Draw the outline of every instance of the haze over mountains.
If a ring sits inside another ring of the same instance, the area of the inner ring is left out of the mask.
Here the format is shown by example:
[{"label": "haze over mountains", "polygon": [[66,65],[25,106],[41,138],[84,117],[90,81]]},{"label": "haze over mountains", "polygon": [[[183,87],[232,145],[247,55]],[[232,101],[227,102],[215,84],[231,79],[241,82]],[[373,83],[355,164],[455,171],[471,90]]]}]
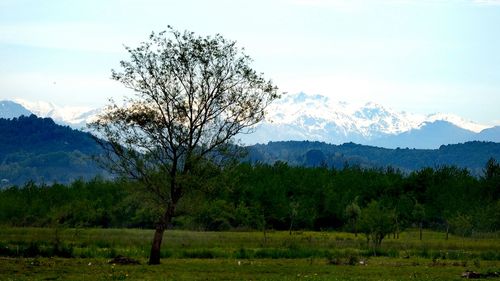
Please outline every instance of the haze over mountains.
[{"label": "haze over mountains", "polygon": [[[250,145],[272,141],[318,141],[334,144],[339,144],[350,142],[388,148],[404,148],[435,149],[443,145],[461,143],[469,141],[487,141],[500,142],[500,126],[491,127],[473,122],[451,114],[441,113],[422,115],[397,111],[372,102],[359,106],[337,101],[322,95],[310,95],[303,93],[286,95],[269,107],[267,120],[255,126],[253,134],[240,135],[242,143],[246,145]],[[82,128],[101,110],[84,107],[62,107],[51,103],[41,102],[34,102],[17,99],[13,101],[0,101],[0,117],[9,118],[17,116],[31,112],[40,117],[49,117],[59,124],[68,125],[74,128]]]}]

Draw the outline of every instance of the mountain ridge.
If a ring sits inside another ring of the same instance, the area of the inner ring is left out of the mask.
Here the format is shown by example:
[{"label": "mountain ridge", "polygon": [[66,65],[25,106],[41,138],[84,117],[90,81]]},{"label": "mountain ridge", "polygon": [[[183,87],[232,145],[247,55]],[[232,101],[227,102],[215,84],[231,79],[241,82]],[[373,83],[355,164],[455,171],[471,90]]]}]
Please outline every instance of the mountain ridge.
[{"label": "mountain ridge", "polygon": [[23,106],[15,102],[7,100],[4,100],[0,101],[0,118],[9,119],[21,116],[28,116],[32,114],[32,112],[31,112]]},{"label": "mountain ridge", "polygon": [[407,173],[429,167],[454,166],[461,168],[468,169],[473,175],[482,176],[484,166],[490,158],[500,159],[500,143],[475,141],[458,144],[442,145],[437,149],[417,149],[401,148],[393,149],[350,143],[337,145],[314,141],[285,141],[281,142],[270,142],[266,144],[259,144],[248,147],[248,154],[245,159],[246,162],[272,164],[278,161],[287,163],[291,165],[313,167],[323,166],[340,169],[348,165],[353,165],[362,168],[395,168]]},{"label": "mountain ridge", "polygon": [[21,185],[28,181],[33,181],[37,183],[50,183],[54,182],[69,183],[77,179],[89,180],[99,175],[106,177],[110,175],[93,162],[92,157],[101,153],[101,149],[90,134],[73,129],[67,126],[58,125],[51,118],[41,118],[33,115],[6,119],[0,118],[0,186],[13,184]]},{"label": "mountain ridge", "polygon": [[[442,144],[450,144],[478,140],[496,140],[497,130],[481,137],[477,135],[491,127],[466,120],[453,114],[436,113],[425,115],[413,114],[402,111],[400,112],[373,102],[368,102],[361,106],[352,105],[345,102],[334,101],[325,96],[300,93],[293,95],[288,95],[270,105],[268,118],[254,128],[255,134],[242,136],[242,142],[246,144],[265,143],[269,141],[285,141],[289,140],[304,141],[321,141],[334,144],[339,144],[347,142],[354,142],[367,145],[374,145],[391,148],[403,147],[418,148],[437,148]],[[431,132],[427,126],[436,126],[435,122],[446,125],[448,131],[457,127],[462,130],[455,130],[458,135],[437,138],[433,135],[423,135],[422,132]],[[443,143],[438,143],[432,139],[440,139]],[[462,137],[468,134],[468,138]],[[411,137],[418,134],[418,137]]]},{"label": "mountain ridge", "polygon": [[[302,92],[296,94],[286,95],[269,106],[267,119],[252,128],[253,134],[242,134],[238,135],[243,145],[249,145],[274,141],[286,141],[290,140],[299,141],[321,141],[334,144],[341,144],[347,142],[352,142],[390,148],[404,147],[415,148],[437,148],[443,144],[454,144],[469,141],[500,141],[500,126],[493,127],[466,120],[453,114],[436,113],[425,115],[415,114],[394,110],[373,102],[368,102],[361,106],[333,100],[325,96],[319,95],[309,95]],[[38,116],[53,118],[58,124],[68,125],[74,128],[83,128],[87,122],[92,121],[102,109],[85,107],[62,107],[51,103],[41,102],[31,102],[19,99],[15,99],[19,104]],[[445,130],[449,134],[442,134]],[[0,118],[2,113],[0,107]],[[441,130],[435,128],[440,126]]]},{"label": "mountain ridge", "polygon": [[[99,175],[106,177],[111,176],[92,160],[92,156],[97,155],[102,152],[100,146],[95,142],[90,134],[57,124],[51,118],[40,118],[33,115],[9,119],[0,119],[0,187],[13,184],[21,185],[30,180],[40,183],[68,183],[80,178],[87,180]],[[284,142],[270,142],[266,144],[258,144],[246,147],[248,154],[242,161],[257,163],[273,164],[278,160],[289,164],[309,167],[326,166],[330,168],[341,168],[347,165],[354,165],[363,168],[385,168],[392,167],[408,173],[425,167],[432,167],[446,165],[453,165],[468,169],[474,175],[481,176],[486,161],[490,158],[500,159],[500,143],[486,142],[468,142],[463,144],[441,145],[439,149],[392,149],[356,144],[351,142],[337,145],[314,141],[288,141]]]},{"label": "mountain ridge", "polygon": [[100,113],[102,109],[80,106],[67,106],[65,107],[57,105],[51,102],[35,101],[28,101],[23,99],[15,98],[14,102],[18,103],[35,115],[40,117],[49,118],[60,124],[65,125],[78,129],[85,127],[87,123],[92,121],[95,116]]}]

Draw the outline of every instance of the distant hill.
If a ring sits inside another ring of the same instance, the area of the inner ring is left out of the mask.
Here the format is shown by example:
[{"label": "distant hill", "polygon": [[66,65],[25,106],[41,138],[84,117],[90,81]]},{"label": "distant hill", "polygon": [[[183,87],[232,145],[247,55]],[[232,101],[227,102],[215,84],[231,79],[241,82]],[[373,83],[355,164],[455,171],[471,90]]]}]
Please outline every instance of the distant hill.
[{"label": "distant hill", "polygon": [[28,116],[32,114],[31,112],[21,105],[17,103],[11,101],[3,100],[4,101],[0,101],[0,118],[2,118],[9,119],[21,116]]},{"label": "distant hill", "polygon": [[500,142],[500,126],[496,126],[491,128],[485,129],[479,133],[478,138],[480,140],[491,140],[495,142]]},{"label": "distant hill", "polygon": [[[40,118],[33,115],[9,119],[0,119],[0,187],[14,184],[21,185],[30,180],[48,183],[56,182],[67,183],[80,178],[89,179],[97,175],[110,176],[104,171],[90,158],[102,152],[101,148],[95,142],[90,134],[59,125],[49,118]],[[452,145],[443,145],[438,149],[433,150],[425,149],[389,149],[350,143],[339,145],[334,145],[321,142],[299,141],[286,141],[248,146],[248,155],[242,160],[254,163],[267,163],[271,164],[277,161],[282,161],[292,165],[313,167],[322,166],[341,168],[347,165],[353,165],[365,168],[384,168],[389,166],[406,171],[411,171],[427,167],[434,167],[446,165],[453,165],[469,169],[475,175],[482,175],[483,168],[486,162],[490,157],[500,159],[500,143],[475,141]],[[416,136],[410,136],[418,140],[420,134],[424,134],[426,129],[422,128],[420,132],[412,132]],[[452,132],[444,130],[444,135],[462,131],[453,129]],[[435,123],[435,130],[443,130],[439,126],[444,124]]]},{"label": "distant hill", "polygon": [[90,134],[75,130],[68,127],[55,124],[51,118],[39,118],[33,115],[10,119],[0,119],[0,179],[3,185],[22,184],[30,180],[48,183],[54,182],[67,183],[80,178],[87,179],[92,178],[99,174],[106,175],[91,159],[92,155],[99,154],[101,149],[92,138]]},{"label": "distant hill", "polygon": [[[432,148],[437,148],[444,144],[451,144],[462,143],[474,140],[490,140],[490,136],[481,138],[475,133],[457,126],[447,121],[443,121],[428,122],[424,123],[422,127],[405,132],[398,135],[391,135],[380,138],[371,142],[371,145],[389,148],[407,148],[405,147],[421,149]],[[493,133],[491,137],[495,137]]]},{"label": "distant hill", "polygon": [[461,144],[449,145],[444,145],[435,150],[421,149],[389,149],[350,143],[339,145],[326,144],[322,142],[296,141],[289,141],[285,142],[271,142],[265,145],[248,146],[248,154],[245,160],[254,163],[266,163],[271,164],[277,161],[283,161],[291,165],[306,166],[312,167],[324,165],[330,167],[341,168],[347,165],[353,165],[365,168],[380,168],[393,167],[407,172],[427,167],[438,167],[446,165],[451,165],[469,169],[471,173],[478,176],[482,175],[484,166],[489,158],[500,159],[500,143],[474,141]]}]

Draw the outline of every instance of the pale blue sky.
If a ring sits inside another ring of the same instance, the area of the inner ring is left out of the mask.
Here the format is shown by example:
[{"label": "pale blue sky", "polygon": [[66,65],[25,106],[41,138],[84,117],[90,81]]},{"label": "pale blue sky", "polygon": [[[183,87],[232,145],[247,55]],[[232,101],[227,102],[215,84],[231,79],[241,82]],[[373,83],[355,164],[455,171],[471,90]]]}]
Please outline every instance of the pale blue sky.
[{"label": "pale blue sky", "polygon": [[397,109],[418,113],[447,112],[489,125],[500,124],[500,1],[492,0],[475,1],[471,0],[273,0],[236,1],[224,0],[209,1],[111,0],[44,0],[0,0],[0,99],[13,98],[48,101],[61,105],[84,106],[103,106],[109,97],[117,97],[130,92],[118,83],[110,80],[110,69],[118,68],[120,59],[128,59],[121,44],[133,46],[146,39],[151,31],[160,31],[171,25],[180,30],[188,29],[202,35],[220,33],[225,37],[238,42],[254,60],[254,67],[276,82],[282,91],[327,95],[339,100],[357,103],[372,101]]}]

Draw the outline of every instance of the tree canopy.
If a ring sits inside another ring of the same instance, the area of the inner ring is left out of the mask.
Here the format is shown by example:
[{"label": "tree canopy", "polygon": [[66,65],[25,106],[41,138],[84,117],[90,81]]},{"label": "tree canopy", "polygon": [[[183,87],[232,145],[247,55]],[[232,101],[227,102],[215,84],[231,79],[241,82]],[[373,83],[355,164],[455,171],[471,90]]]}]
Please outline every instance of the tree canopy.
[{"label": "tree canopy", "polygon": [[148,41],[142,43],[136,48],[126,47],[130,57],[128,61],[121,61],[121,71],[112,70],[112,78],[135,91],[135,96],[126,100],[124,106],[119,106],[113,102],[107,109],[90,127],[103,137],[102,143],[108,153],[105,159],[107,167],[115,173],[140,181],[165,209],[165,213],[157,224],[150,260],[152,264],[159,263],[159,249],[163,232],[175,214],[176,204],[191,185],[191,180],[201,166],[210,165],[231,142],[237,134],[248,132],[252,127],[264,118],[266,106],[278,97],[277,88],[273,83],[251,68],[251,59],[237,47],[235,42],[227,40],[220,35],[202,37],[188,31],[180,32],[169,27],[168,31],[151,34]]}]

